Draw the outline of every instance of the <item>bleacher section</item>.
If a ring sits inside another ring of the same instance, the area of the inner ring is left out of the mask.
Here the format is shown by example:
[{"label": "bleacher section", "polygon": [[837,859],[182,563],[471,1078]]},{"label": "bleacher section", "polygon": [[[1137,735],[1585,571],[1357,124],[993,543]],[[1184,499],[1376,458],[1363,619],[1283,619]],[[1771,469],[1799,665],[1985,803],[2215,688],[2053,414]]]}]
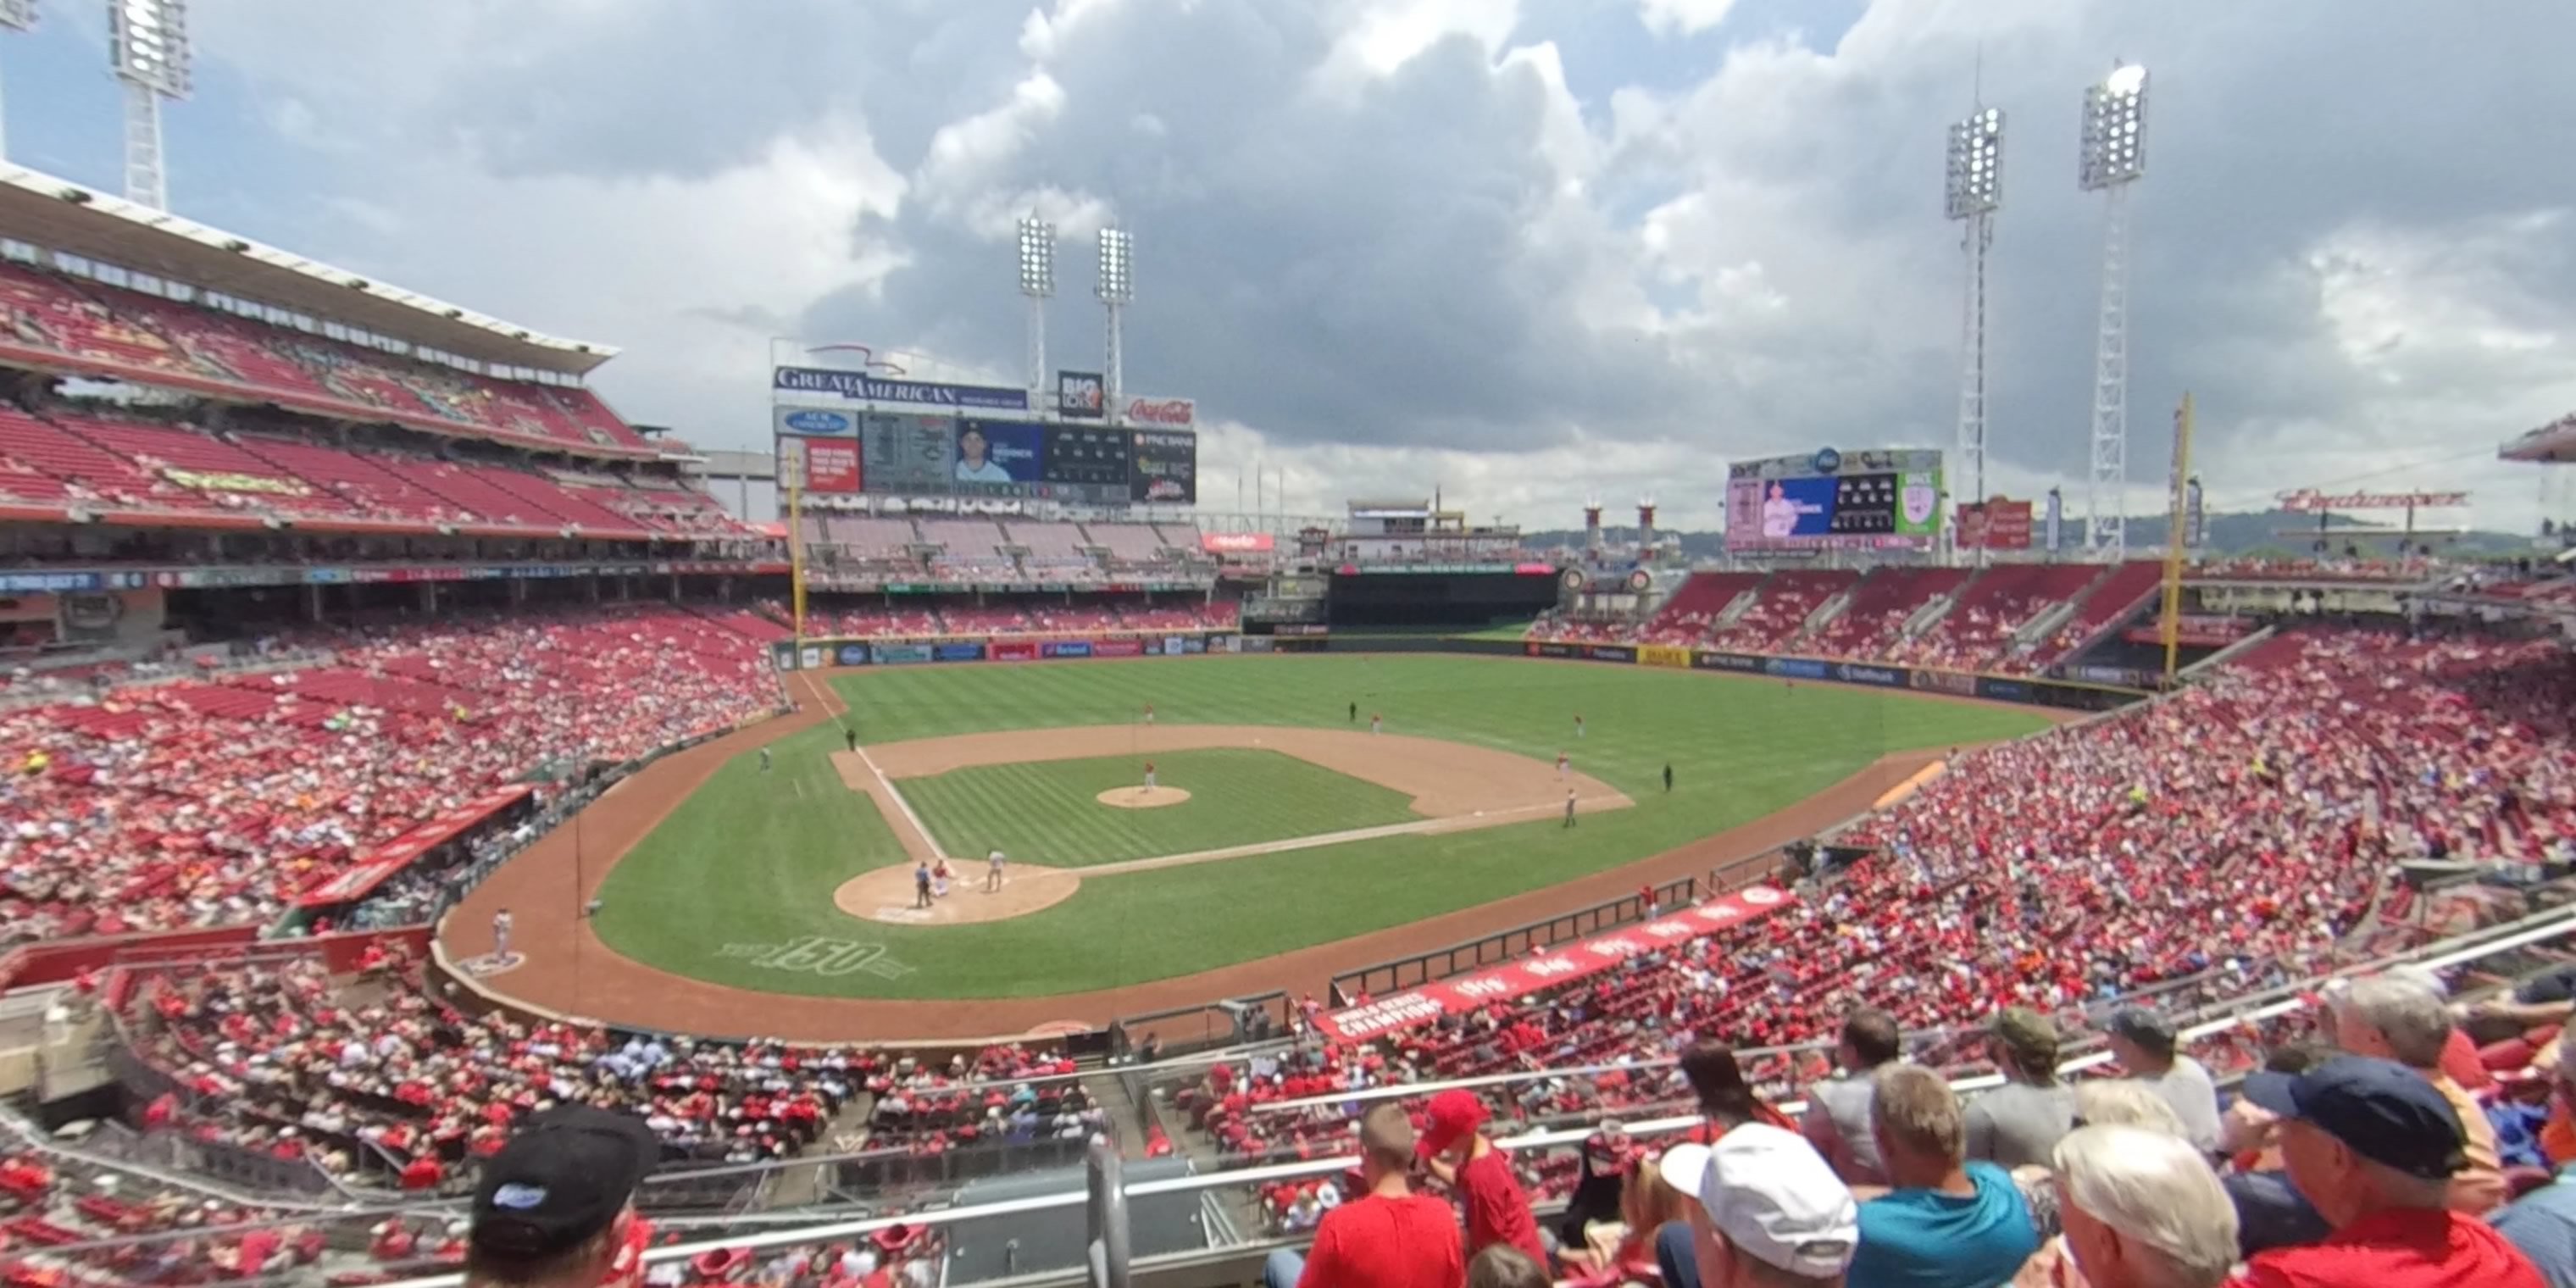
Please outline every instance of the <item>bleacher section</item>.
[{"label": "bleacher section", "polygon": [[1752,589],[1763,580],[1760,573],[1691,573],[1646,626],[1640,637],[1645,642],[1680,645],[1704,642],[1717,616],[1742,593]]},{"label": "bleacher section", "polygon": [[2014,634],[2047,607],[2073,598],[2104,571],[2096,564],[2012,564],[1985,569],[1962,590],[1951,610],[1921,636],[1901,644],[1889,654],[1893,660],[1954,670],[1985,670],[2000,661],[2010,648]]},{"label": "bleacher section", "polygon": [[2003,660],[2001,669],[2034,674],[2069,658],[2091,640],[2144,605],[2162,580],[2162,567],[2154,562],[2133,561],[2120,564],[2108,577],[2088,591],[2070,619],[2032,652]]},{"label": "bleacher section", "polygon": [[1955,591],[1969,576],[1967,569],[1884,567],[1873,571],[1857,585],[1847,606],[1802,647],[1802,651],[1828,657],[1868,659],[1879,657],[1894,643],[1913,614],[1941,596]]},{"label": "bleacher section", "polygon": [[1852,586],[1860,574],[1846,570],[1802,570],[1774,573],[1758,587],[1756,602],[1735,623],[1715,633],[1713,641],[1717,648],[1751,652],[1789,652],[1807,617],[1828,599]]},{"label": "bleacher section", "polygon": [[0,262],[0,305],[8,309],[0,350],[71,359],[74,365],[121,376],[339,417],[389,421],[440,432],[466,432],[536,446],[650,458],[657,451],[586,389],[503,380],[98,283],[61,277],[18,264]]}]

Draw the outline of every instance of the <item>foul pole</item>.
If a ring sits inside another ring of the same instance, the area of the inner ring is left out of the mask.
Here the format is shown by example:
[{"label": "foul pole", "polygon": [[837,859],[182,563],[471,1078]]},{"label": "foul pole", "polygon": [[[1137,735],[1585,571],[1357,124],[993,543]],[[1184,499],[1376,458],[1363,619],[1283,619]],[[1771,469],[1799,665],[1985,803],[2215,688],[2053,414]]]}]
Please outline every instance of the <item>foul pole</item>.
[{"label": "foul pole", "polygon": [[2164,565],[2160,634],[2164,652],[2164,674],[2166,685],[2170,689],[2178,670],[2179,612],[2184,555],[2187,539],[2187,485],[2194,412],[2193,396],[2187,391],[2175,415],[2173,462],[2170,484],[2168,541]]}]

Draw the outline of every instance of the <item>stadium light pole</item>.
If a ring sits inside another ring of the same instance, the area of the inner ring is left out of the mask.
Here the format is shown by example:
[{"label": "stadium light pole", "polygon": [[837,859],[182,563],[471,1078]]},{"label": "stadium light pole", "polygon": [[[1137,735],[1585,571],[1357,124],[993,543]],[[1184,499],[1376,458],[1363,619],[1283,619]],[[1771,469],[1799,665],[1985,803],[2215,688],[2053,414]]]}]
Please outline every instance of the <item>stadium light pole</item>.
[{"label": "stadium light pole", "polygon": [[2129,188],[2144,175],[2148,78],[2146,68],[2133,64],[2117,64],[2105,78],[2085,91],[2081,131],[2079,182],[2083,191],[2105,194],[2104,240],[2096,351],[2086,543],[2091,551],[2118,556],[2125,552],[2126,419],[2128,350],[2126,297],[2128,273]]},{"label": "stadium light pole", "polygon": [[1028,382],[1033,412],[1042,412],[1046,384],[1045,357],[1045,302],[1054,292],[1054,225],[1032,213],[1018,222],[1019,287],[1028,302],[1027,340]]},{"label": "stadium light pole", "polygon": [[[1981,100],[1969,117],[1948,127],[1944,210],[1946,219],[1961,224],[1965,277],[1962,331],[1962,366],[1953,479],[1966,483],[1968,501],[1981,503],[1987,495],[1984,469],[1987,435],[1987,318],[1986,263],[2001,195],[2000,164],[2004,119],[2001,110],[1983,106]],[[1975,555],[1956,551],[1962,563],[1985,560],[1982,541]],[[1954,544],[1959,531],[1951,525]]]},{"label": "stadium light pole", "polygon": [[1121,393],[1123,386],[1123,310],[1132,300],[1132,234],[1120,227],[1110,224],[1099,231],[1099,278],[1096,292],[1105,309],[1104,415],[1112,425],[1123,423]]},{"label": "stadium light pole", "polygon": [[[0,29],[23,32],[33,28],[37,19],[37,0],[0,0]],[[5,157],[6,149],[5,126],[5,114],[0,112],[0,157]]]},{"label": "stadium light pole", "polygon": [[160,211],[168,208],[161,114],[162,99],[183,100],[190,92],[191,49],[187,34],[187,0],[108,0],[111,31],[111,66],[125,89],[125,199]]}]

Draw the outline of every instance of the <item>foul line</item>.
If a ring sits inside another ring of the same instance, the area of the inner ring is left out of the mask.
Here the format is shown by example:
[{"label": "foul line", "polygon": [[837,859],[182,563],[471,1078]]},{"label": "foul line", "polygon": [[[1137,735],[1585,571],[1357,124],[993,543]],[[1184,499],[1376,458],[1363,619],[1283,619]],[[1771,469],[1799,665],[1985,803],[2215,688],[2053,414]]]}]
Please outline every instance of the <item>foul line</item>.
[{"label": "foul line", "polygon": [[[1146,871],[1406,835],[1482,829],[1520,816],[1561,814],[1562,803],[1548,803],[1388,825],[1142,859],[1058,869],[1086,878]],[[1634,802],[1623,794],[1578,798],[1578,813],[1632,807]]]},{"label": "foul line", "polygon": [[949,858],[934,835],[888,776],[877,765],[869,755],[863,743],[853,749],[875,780],[893,802],[908,824],[928,845],[934,858],[942,860]]}]

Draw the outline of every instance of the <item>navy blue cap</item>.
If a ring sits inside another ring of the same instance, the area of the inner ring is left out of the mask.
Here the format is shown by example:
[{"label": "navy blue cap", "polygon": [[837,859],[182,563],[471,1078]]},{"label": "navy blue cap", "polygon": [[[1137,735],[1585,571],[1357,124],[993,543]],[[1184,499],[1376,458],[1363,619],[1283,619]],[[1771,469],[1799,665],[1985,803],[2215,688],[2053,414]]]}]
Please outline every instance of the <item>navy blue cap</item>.
[{"label": "navy blue cap", "polygon": [[2255,1104],[2283,1118],[2301,1120],[2327,1132],[2364,1157],[2422,1179],[2445,1179],[2465,1167],[2464,1132],[2457,1110],[2422,1074],[2392,1061],[2343,1054],[2296,1075],[2266,1072],[2251,1075],[2243,1082],[2242,1093]]},{"label": "navy blue cap", "polygon": [[469,1241],[478,1252],[513,1257],[541,1257],[568,1251],[610,1228],[660,1154],[657,1134],[638,1117],[572,1103],[531,1116],[501,1150],[485,1162],[473,1201]]}]

